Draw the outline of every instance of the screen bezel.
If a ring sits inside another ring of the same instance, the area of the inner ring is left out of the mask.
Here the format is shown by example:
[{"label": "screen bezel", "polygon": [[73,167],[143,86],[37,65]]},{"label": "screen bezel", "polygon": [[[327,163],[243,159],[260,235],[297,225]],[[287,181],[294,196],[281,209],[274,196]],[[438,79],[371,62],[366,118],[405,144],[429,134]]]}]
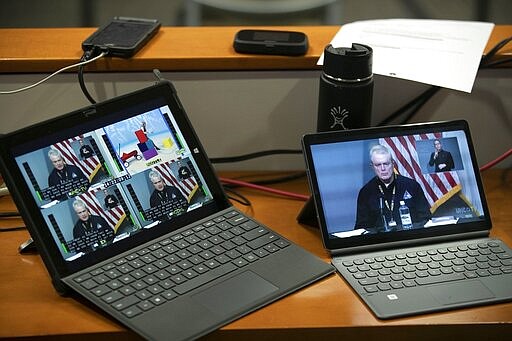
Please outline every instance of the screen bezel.
[{"label": "screen bezel", "polygon": [[[467,122],[463,120],[454,121],[412,124],[406,125],[369,128],[309,134],[303,135],[302,145],[307,168],[309,183],[317,212],[317,217],[321,232],[324,245],[327,250],[334,252],[345,249],[360,249],[371,246],[377,248],[382,247],[388,243],[403,242],[421,239],[426,240],[433,238],[460,234],[470,232],[489,231],[492,225],[485,197],[474,150]],[[332,237],[327,225],[324,209],[311,149],[314,145],[382,138],[403,135],[408,135],[450,131],[462,130],[467,138],[468,147],[472,164],[467,166],[472,167],[479,193],[482,206],[484,219],[476,221],[411,230],[361,235],[342,238],[336,238]]]},{"label": "screen bezel", "polygon": [[[211,164],[181,104],[171,83],[167,81],[163,81],[153,86],[75,111],[48,121],[42,122],[9,134],[2,136],[0,149],[2,173],[18,208],[55,283],[58,279],[131,249],[136,246],[177,230],[191,222],[201,219],[230,206]],[[136,238],[126,238],[110,246],[85,255],[71,262],[64,260],[47,226],[40,209],[32,198],[32,190],[25,180],[14,158],[27,150],[32,149],[87,132],[162,106],[168,105],[190,149],[195,151],[194,156],[197,166],[201,169],[207,186],[213,198],[211,202],[171,221],[166,221],[142,233],[137,234]]]}]

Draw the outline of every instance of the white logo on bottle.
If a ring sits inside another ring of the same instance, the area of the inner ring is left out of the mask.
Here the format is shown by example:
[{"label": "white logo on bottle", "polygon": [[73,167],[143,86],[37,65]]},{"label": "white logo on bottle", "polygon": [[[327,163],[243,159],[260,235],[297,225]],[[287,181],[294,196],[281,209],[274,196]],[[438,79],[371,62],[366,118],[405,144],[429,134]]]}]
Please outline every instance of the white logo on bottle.
[{"label": "white logo on bottle", "polygon": [[347,129],[344,124],[344,120],[348,117],[349,112],[347,109],[343,109],[339,106],[337,107],[332,107],[330,111],[330,113],[333,117],[333,123],[330,127],[331,129],[335,127],[336,125],[340,125],[342,129],[346,130]]}]

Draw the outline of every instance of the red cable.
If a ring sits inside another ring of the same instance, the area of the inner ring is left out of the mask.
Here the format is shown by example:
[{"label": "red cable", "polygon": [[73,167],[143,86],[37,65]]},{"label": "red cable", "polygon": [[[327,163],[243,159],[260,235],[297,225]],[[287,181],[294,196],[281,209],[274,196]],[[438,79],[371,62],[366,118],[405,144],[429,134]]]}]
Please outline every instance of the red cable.
[{"label": "red cable", "polygon": [[243,181],[231,179],[223,178],[221,176],[220,181],[229,184],[237,185],[268,192],[301,200],[305,201],[309,199],[309,196],[280,190],[275,189]]},{"label": "red cable", "polygon": [[[231,184],[250,188],[272,193],[275,194],[289,197],[305,201],[309,200],[309,196],[296,193],[279,190],[264,186],[258,185],[248,182],[237,180],[220,177],[220,181],[227,184]],[[480,167],[480,171],[482,172],[492,167],[505,159],[512,154],[512,148],[506,152],[502,155],[494,160]]]},{"label": "red cable", "polygon": [[512,154],[512,148],[510,149],[502,155],[494,160],[480,167],[480,171],[482,172],[492,167],[498,163],[502,161]]}]

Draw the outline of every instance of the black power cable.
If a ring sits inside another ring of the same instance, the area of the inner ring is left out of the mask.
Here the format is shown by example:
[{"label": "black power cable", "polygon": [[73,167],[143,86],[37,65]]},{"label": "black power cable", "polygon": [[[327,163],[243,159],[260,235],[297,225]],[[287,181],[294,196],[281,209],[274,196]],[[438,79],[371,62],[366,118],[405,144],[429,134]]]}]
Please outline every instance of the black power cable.
[{"label": "black power cable", "polygon": [[227,163],[245,161],[256,158],[266,156],[278,154],[302,154],[302,150],[282,149],[278,149],[274,150],[267,150],[246,154],[237,156],[229,157],[224,157],[210,158],[210,162],[218,164],[219,163]]},{"label": "black power cable", "polygon": [[[78,79],[80,87],[85,96],[90,102],[92,104],[96,104],[96,102],[87,89],[84,79],[84,65],[80,65],[78,69]],[[89,60],[97,55],[100,55],[99,50],[93,48],[89,50],[85,51],[80,60],[82,62],[88,61]]]}]

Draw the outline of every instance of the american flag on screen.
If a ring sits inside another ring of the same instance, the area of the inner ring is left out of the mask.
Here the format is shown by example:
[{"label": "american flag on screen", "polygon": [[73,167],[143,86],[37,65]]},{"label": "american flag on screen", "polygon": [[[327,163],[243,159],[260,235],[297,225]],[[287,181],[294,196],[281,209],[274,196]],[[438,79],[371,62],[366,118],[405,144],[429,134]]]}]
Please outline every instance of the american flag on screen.
[{"label": "american flag on screen", "polygon": [[94,155],[84,160],[80,160],[75,153],[72,144],[78,141],[84,137],[82,136],[76,136],[78,137],[71,138],[52,145],[52,147],[60,152],[64,160],[68,164],[72,164],[80,168],[88,178],[90,183],[94,177],[101,167],[100,161],[98,157]]},{"label": "american flag on screen", "polygon": [[430,134],[424,134],[383,138],[379,139],[379,143],[387,147],[394,156],[398,173],[416,180],[422,188],[433,212],[440,206],[455,194],[459,192],[462,187],[457,172],[453,171],[448,172],[423,174],[419,162],[416,146],[416,141],[421,140],[429,140],[442,138],[442,133],[434,133]]},{"label": "american flag on screen", "polygon": [[97,191],[83,193],[77,197],[82,200],[91,214],[100,216],[104,218],[115,232],[127,216],[121,206],[117,206],[111,209],[107,210],[104,209],[101,204],[98,200],[95,194]]},{"label": "american flag on screen", "polygon": [[174,176],[169,163],[163,163],[154,167],[154,170],[158,172],[162,177],[167,185],[172,185],[179,189],[182,194],[186,197],[189,202],[194,194],[198,188],[197,182],[193,175],[188,178],[180,181]]}]

